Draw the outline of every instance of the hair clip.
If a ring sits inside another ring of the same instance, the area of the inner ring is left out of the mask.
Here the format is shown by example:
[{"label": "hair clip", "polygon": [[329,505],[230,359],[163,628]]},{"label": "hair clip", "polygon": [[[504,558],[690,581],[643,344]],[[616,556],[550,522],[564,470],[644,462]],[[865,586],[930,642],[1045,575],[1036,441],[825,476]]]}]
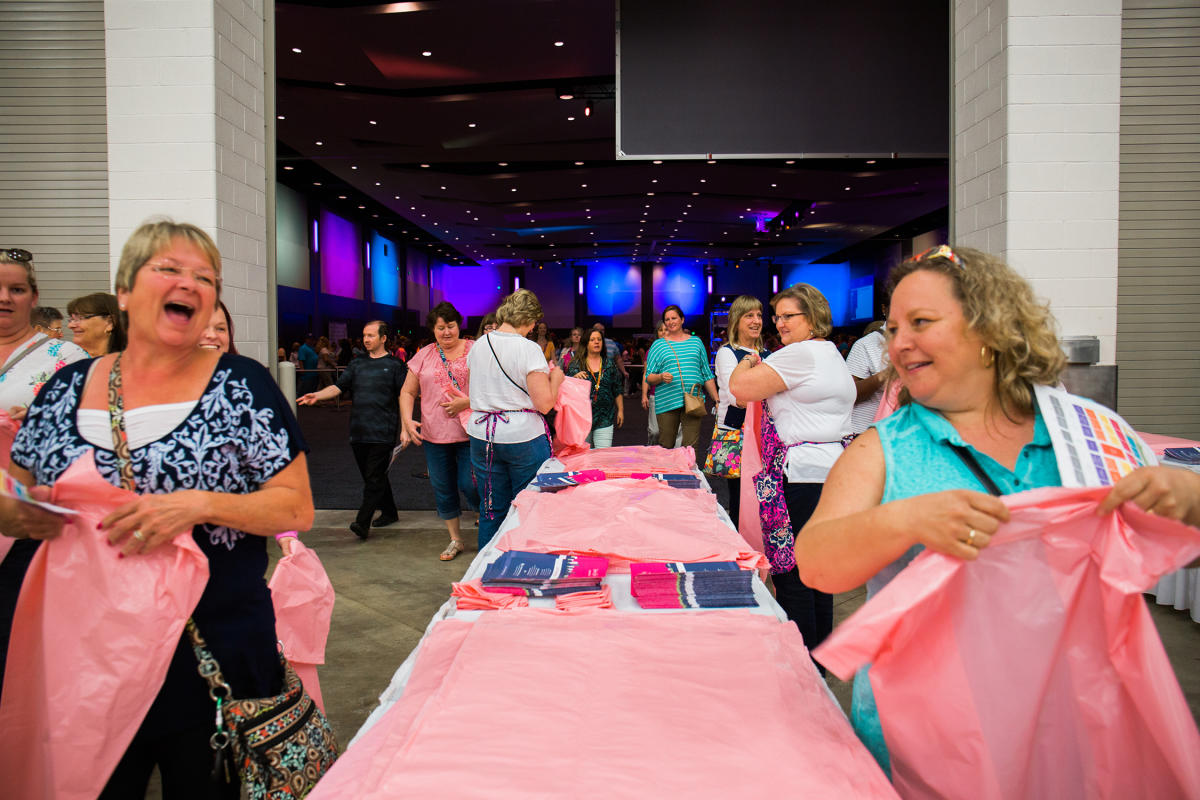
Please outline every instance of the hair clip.
[{"label": "hair clip", "polygon": [[937,258],[943,258],[950,261],[961,268],[963,265],[960,259],[948,245],[942,244],[925,250],[912,258],[913,261],[919,261]]}]

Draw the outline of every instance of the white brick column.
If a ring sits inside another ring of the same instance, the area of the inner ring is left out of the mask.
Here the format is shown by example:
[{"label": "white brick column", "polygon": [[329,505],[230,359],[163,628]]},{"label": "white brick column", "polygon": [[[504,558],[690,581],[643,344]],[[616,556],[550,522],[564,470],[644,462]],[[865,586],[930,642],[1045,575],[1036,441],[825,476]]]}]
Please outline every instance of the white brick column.
[{"label": "white brick column", "polygon": [[1099,335],[1102,363],[1114,363],[1116,337],[1121,9],[1120,0],[954,0],[954,241],[1001,255],[1032,282],[1037,293],[1050,302],[1064,335]]},{"label": "white brick column", "polygon": [[238,351],[267,364],[266,186],[264,93],[263,0],[105,0],[106,70],[109,155],[109,222],[113,274],[123,245],[130,232],[150,216],[163,215],[199,225],[213,235],[223,258],[224,300],[233,315]]}]

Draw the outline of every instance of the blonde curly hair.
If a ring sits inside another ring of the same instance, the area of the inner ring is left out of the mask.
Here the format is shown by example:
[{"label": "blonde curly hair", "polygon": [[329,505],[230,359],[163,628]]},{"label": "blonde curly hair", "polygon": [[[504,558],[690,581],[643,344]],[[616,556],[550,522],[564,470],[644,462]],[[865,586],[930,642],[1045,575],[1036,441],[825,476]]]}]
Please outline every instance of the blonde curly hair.
[{"label": "blonde curly hair", "polygon": [[[998,257],[970,248],[949,248],[944,246],[914,257],[897,266],[889,276],[887,291],[889,297],[904,278],[918,271],[934,272],[949,277],[956,299],[961,303],[968,328],[976,333],[994,355],[995,395],[1006,413],[1015,410],[1023,414],[1032,413],[1034,402],[1033,385],[1055,385],[1067,362],[1055,334],[1056,323],[1047,303],[1038,300],[1028,282]],[[905,388],[898,399],[903,404],[911,400]]]},{"label": "blonde curly hair", "polygon": [[506,323],[514,327],[520,327],[527,324],[535,323],[544,316],[542,308],[535,294],[527,289],[520,289],[504,298],[496,312],[496,321],[501,324]]}]

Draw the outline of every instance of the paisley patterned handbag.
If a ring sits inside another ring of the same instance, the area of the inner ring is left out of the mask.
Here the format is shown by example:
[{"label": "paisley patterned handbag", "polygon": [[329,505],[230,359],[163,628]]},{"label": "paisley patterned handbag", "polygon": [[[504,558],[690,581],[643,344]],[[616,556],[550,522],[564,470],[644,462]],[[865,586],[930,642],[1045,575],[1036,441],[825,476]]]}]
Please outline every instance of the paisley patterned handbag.
[{"label": "paisley patterned handbag", "polygon": [[241,780],[241,796],[253,800],[291,800],[304,797],[332,765],[339,753],[330,723],[306,691],[291,665],[280,655],[285,674],[283,692],[277,696],[254,699],[233,699],[231,689],[222,677],[219,666],[190,618],[186,630],[199,663],[198,671],[209,685],[209,692],[217,704],[217,730],[209,740],[215,752],[214,778],[220,779],[224,767],[227,749],[232,751],[233,765]]}]

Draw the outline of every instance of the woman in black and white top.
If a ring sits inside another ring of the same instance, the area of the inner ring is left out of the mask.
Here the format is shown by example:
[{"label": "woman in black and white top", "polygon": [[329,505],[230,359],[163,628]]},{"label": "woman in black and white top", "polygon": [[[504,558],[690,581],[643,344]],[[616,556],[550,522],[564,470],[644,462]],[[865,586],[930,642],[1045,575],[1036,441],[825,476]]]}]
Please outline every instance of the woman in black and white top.
[{"label": "woman in black and white top", "polygon": [[762,359],[768,355],[761,336],[763,324],[762,303],[754,296],[742,295],[734,300],[730,307],[728,323],[728,342],[718,349],[715,358],[715,370],[718,388],[718,404],[716,428],[703,471],[710,475],[727,478],[729,491],[729,512],[733,522],[737,527],[740,508],[740,494],[742,426],[745,420],[745,407],[738,404],[729,387],[729,378],[737,365],[746,355],[755,354]]},{"label": "woman in black and white top", "polygon": [[564,375],[557,365],[550,366],[542,349],[526,337],[544,314],[536,296],[528,290],[521,289],[505,298],[496,313],[499,327],[481,338],[468,354],[467,363],[471,377],[469,394],[472,419],[466,430],[470,437],[472,465],[478,480],[482,502],[478,533],[480,550],[489,542],[502,523],[513,499],[532,479],[540,466],[551,454],[549,434],[544,415],[554,407]]}]

